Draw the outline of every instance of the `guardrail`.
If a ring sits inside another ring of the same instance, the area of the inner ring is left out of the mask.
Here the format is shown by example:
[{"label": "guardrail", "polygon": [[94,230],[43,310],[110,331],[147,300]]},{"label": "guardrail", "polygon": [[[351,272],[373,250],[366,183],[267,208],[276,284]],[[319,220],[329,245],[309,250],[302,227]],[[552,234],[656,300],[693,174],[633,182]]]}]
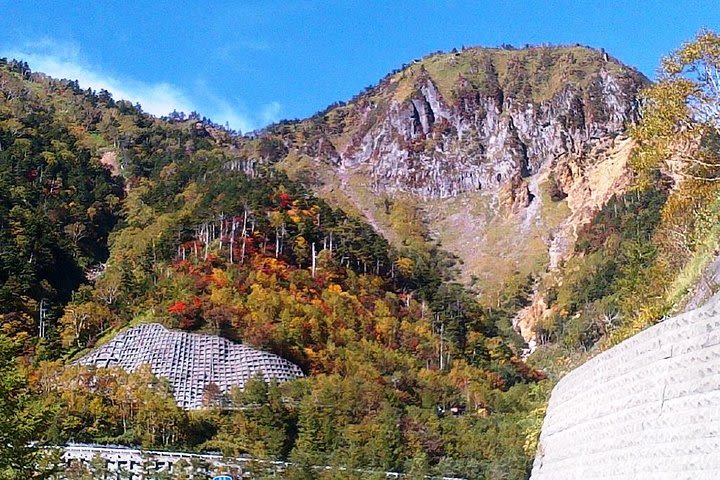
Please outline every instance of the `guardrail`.
[{"label": "guardrail", "polygon": [[[184,452],[145,450],[122,446],[109,446],[89,444],[69,444],[65,446],[45,447],[49,449],[58,449],[62,451],[61,459],[66,465],[79,464],[85,466],[101,464],[107,472],[109,478],[117,478],[122,472],[128,480],[141,480],[155,478],[160,473],[175,474],[181,471],[193,478],[207,478],[213,475],[230,474],[237,478],[248,478],[250,466],[279,473],[294,465],[289,462],[256,459],[251,457],[239,457],[229,458],[219,454],[201,454]],[[405,474],[397,472],[384,472],[365,469],[351,469],[326,465],[311,467],[314,469],[348,471],[377,475],[384,474],[386,478],[408,478]],[[466,480],[461,478],[449,477],[425,477],[429,479],[444,480]]]}]

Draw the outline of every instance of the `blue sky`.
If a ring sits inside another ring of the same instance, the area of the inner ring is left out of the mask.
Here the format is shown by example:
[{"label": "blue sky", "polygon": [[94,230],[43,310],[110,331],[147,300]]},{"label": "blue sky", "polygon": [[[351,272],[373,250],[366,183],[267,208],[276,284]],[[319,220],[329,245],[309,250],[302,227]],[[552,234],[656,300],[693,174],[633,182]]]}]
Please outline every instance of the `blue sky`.
[{"label": "blue sky", "polygon": [[0,0],[0,56],[23,58],[32,68],[55,76],[78,79],[83,87],[106,88],[117,97],[140,102],[147,111],[160,115],[176,110],[194,111],[245,132],[283,118],[303,118],[338,100],[346,100],[397,67],[427,53],[465,45],[584,44],[604,49],[653,78],[660,57],[692,37],[702,26],[720,31],[720,7],[716,0],[696,1],[637,0],[513,1],[423,1],[354,1],[266,0],[262,1],[74,0]]}]

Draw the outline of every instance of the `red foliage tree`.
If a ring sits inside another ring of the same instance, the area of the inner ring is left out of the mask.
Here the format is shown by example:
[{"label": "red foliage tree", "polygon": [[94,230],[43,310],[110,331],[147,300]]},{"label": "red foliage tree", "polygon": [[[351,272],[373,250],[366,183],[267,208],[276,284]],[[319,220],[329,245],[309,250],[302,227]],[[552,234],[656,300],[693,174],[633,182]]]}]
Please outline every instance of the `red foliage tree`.
[{"label": "red foliage tree", "polygon": [[168,307],[168,312],[175,315],[183,315],[186,313],[188,306],[186,302],[180,301],[176,301]]}]

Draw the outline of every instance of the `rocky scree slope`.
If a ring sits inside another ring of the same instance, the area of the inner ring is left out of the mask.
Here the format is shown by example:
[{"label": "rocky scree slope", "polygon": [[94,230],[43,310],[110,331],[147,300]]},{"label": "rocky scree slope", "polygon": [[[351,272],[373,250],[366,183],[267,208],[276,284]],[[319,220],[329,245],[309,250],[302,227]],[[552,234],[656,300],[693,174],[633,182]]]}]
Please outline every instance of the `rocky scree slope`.
[{"label": "rocky scree slope", "polygon": [[[280,163],[291,175],[316,189],[325,199],[364,216],[395,245],[407,244],[402,225],[415,220],[426,235],[461,260],[461,279],[483,293],[497,292],[512,274],[533,275],[558,265],[572,249],[577,229],[613,195],[629,184],[627,165],[631,144],[624,134],[626,127],[637,119],[637,93],[649,81],[637,71],[625,66],[602,51],[579,47],[532,47],[523,49],[473,48],[421,58],[391,74],[349,102],[336,104],[304,121],[286,122],[271,127],[246,145],[246,155]],[[414,220],[400,217],[411,210]],[[402,203],[404,212],[394,211]]]}]

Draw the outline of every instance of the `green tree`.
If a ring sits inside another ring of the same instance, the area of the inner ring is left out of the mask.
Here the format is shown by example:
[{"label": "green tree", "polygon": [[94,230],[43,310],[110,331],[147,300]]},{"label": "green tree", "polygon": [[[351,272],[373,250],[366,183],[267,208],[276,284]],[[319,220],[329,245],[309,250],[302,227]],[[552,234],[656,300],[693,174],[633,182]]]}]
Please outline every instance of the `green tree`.
[{"label": "green tree", "polygon": [[720,157],[717,152],[720,141],[720,35],[708,30],[701,30],[693,41],[687,43],[663,59],[658,83],[642,92],[642,121],[632,131],[633,137],[639,141],[641,147],[634,159],[635,167],[644,170],[663,167],[683,177],[715,181],[720,180]]},{"label": "green tree", "polygon": [[369,445],[369,450],[375,454],[376,458],[372,463],[386,471],[393,471],[398,470],[400,466],[399,461],[403,451],[403,439],[401,429],[401,412],[388,403],[383,403],[377,419],[378,428],[376,434],[373,438],[368,439]]},{"label": "green tree", "polygon": [[34,398],[28,387],[27,380],[16,363],[17,346],[4,336],[0,334],[0,446],[0,479],[33,478],[46,478],[47,472],[36,472],[39,459],[38,450],[34,442],[40,440],[51,413]]},{"label": "green tree", "polygon": [[232,391],[232,402],[235,408],[239,408],[242,413],[235,418],[234,427],[238,436],[246,440],[248,449],[253,456],[263,458],[283,458],[288,454],[292,444],[292,424],[289,412],[285,406],[279,389],[276,383],[267,384],[260,374],[248,380],[242,392],[236,390]]}]

